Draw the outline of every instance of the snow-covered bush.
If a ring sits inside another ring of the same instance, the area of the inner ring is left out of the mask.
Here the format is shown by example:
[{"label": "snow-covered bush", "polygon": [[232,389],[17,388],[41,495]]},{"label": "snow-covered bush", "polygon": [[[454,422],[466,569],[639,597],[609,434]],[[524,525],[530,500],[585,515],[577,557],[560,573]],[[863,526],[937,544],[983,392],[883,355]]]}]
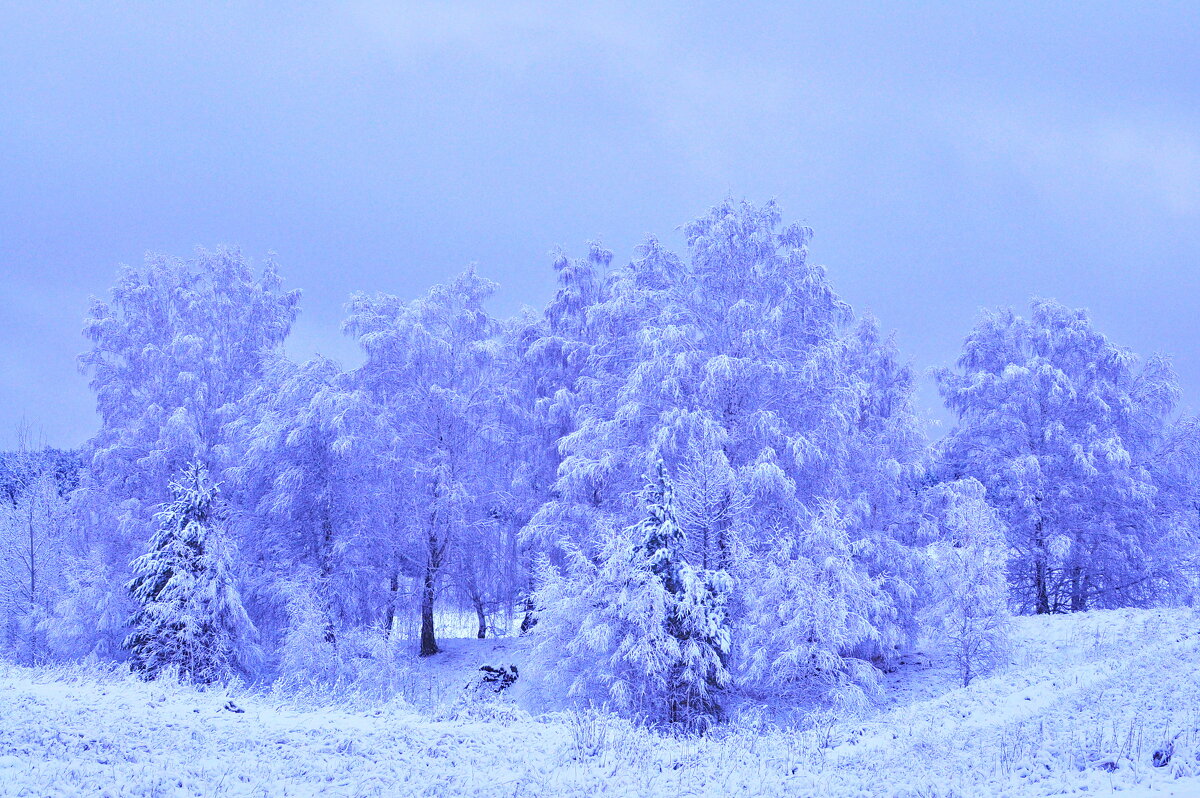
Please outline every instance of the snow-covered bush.
[{"label": "snow-covered bush", "polygon": [[338,657],[330,609],[310,580],[300,579],[283,584],[283,592],[286,597],[287,626],[279,650],[279,675],[284,676],[302,676],[313,679],[331,679],[338,671]]},{"label": "snow-covered bush", "polygon": [[112,591],[112,586],[117,580],[117,575],[95,554],[85,558],[73,558],[65,570],[65,586],[51,616],[45,623],[48,646],[58,659],[74,660],[92,656],[118,660],[123,660],[127,652],[122,644],[126,634],[126,623],[133,609],[133,599],[126,591]]},{"label": "snow-covered bush", "polygon": [[998,513],[986,502],[984,486],[975,480],[969,479],[940,484],[927,491],[925,498],[926,520],[938,526],[938,541],[931,546],[931,577],[932,600],[929,611],[933,627],[942,633],[953,654],[963,686],[969,685],[973,678],[993,670],[1007,660],[1010,623],[1006,574],[1008,550]]},{"label": "snow-covered bush", "polygon": [[242,605],[233,574],[232,544],[225,535],[217,485],[210,480],[205,465],[194,461],[171,486],[174,499],[156,515],[159,527],[150,542],[150,550],[132,563],[134,577],[127,585],[139,607],[131,622],[133,630],[124,643],[132,655],[132,668],[148,678],[156,678],[165,668],[176,667],[181,680],[204,684],[223,681],[247,664],[255,630]]}]

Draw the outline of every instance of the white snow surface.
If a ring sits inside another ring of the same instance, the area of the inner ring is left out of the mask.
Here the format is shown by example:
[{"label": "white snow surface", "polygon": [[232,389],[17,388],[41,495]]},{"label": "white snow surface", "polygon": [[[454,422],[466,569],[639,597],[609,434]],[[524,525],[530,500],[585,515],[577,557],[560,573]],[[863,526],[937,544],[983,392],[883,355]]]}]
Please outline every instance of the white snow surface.
[{"label": "white snow surface", "polygon": [[[575,711],[534,716],[519,706],[532,698],[518,690],[503,700],[468,701],[461,688],[477,665],[520,661],[520,641],[451,641],[448,653],[412,668],[407,697],[381,702],[339,691],[286,694],[239,687],[200,691],[164,681],[144,683],[120,671],[80,666],[33,669],[0,664],[0,796],[212,796],[921,796],[1200,795],[1200,617],[1193,610],[1107,611],[1016,620],[1013,663],[995,676],[955,689],[951,664],[934,648],[908,656],[901,670],[887,677],[887,704],[868,716],[844,717],[815,712],[803,728],[776,728],[759,719],[773,715],[742,705],[735,722],[703,738],[667,737],[600,713]],[[1166,766],[1154,767],[1154,753],[1171,743],[1174,752]]]}]

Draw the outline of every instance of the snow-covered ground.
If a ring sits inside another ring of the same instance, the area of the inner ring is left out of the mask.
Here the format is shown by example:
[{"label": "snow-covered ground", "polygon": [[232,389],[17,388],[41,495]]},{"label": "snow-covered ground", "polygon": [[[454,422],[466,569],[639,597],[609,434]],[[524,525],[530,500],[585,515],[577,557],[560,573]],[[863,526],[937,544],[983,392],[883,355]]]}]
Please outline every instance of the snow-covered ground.
[{"label": "snow-covered ground", "polygon": [[[380,704],[317,691],[302,698],[236,688],[202,692],[92,668],[34,670],[0,665],[0,795],[53,795],[616,796],[792,796],[1157,795],[1200,796],[1200,616],[1185,610],[1091,612],[1075,616],[1018,620],[1012,665],[1001,673],[955,690],[952,670],[937,651],[907,657],[910,664],[888,677],[889,705],[868,718],[819,718],[803,730],[758,727],[751,708],[742,710],[740,723],[702,739],[669,739],[598,714],[575,712],[536,717],[509,703],[465,701],[460,686],[480,663],[505,664],[521,660],[518,641],[450,641],[447,653],[412,669],[407,697]],[[1155,768],[1154,753],[1172,745],[1170,762]]]}]

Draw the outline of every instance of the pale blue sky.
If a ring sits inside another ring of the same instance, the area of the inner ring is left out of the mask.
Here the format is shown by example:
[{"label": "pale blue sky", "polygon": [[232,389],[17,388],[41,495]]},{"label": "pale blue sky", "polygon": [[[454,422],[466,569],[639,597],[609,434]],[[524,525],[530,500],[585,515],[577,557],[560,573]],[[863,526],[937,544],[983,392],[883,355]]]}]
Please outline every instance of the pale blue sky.
[{"label": "pale blue sky", "polygon": [[[981,305],[1023,304],[1035,293],[1090,308],[1099,326],[1121,345],[1174,355],[1189,407],[1200,403],[1200,3],[860,4],[350,2],[340,3],[0,3],[0,434],[2,448],[22,415],[54,445],[77,446],[97,425],[85,379],[74,368],[89,296],[105,294],[119,263],[138,263],[147,249],[185,256],[197,245],[236,244],[255,258],[275,249],[288,285],[304,289],[303,314],[288,349],[298,358],[317,351],[354,363],[354,347],[338,333],[343,303],[355,289],[415,296],[471,263],[503,286],[496,312],[544,303],[554,286],[547,251],[558,245],[577,255],[597,236],[624,262],[646,232],[678,244],[677,227],[727,195],[780,202],[788,218],[814,227],[813,253],[854,308],[875,313],[919,369],[950,363]],[[937,393],[925,383],[920,401],[936,418]]]}]

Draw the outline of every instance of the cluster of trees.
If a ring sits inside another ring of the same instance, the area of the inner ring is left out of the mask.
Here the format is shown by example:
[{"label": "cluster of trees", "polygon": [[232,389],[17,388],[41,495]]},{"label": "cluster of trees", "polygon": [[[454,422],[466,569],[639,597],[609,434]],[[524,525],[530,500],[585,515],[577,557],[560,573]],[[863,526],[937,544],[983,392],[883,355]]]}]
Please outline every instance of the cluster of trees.
[{"label": "cluster of trees", "polygon": [[68,496],[78,486],[80,459],[77,453],[35,446],[28,427],[22,424],[18,429],[16,450],[0,453],[0,650],[25,661],[38,661],[48,650],[47,634],[65,567],[65,557],[73,530],[68,512]]},{"label": "cluster of trees", "polygon": [[216,680],[236,669],[326,668],[366,633],[395,640],[416,620],[420,655],[437,654],[439,606],[474,613],[478,636],[519,624],[531,633],[539,677],[563,694],[671,722],[720,717],[723,693],[861,700],[877,689],[877,675],[914,636],[938,627],[955,644],[965,682],[1001,654],[1008,610],[1045,613],[1150,603],[1194,589],[1200,474],[1200,425],[1173,417],[1179,389],[1165,360],[1141,361],[1094,330],[1086,314],[1040,299],[1026,319],[1008,310],[982,314],[956,368],[937,373],[944,400],[960,421],[947,438],[930,446],[913,404],[915,375],[873,319],[855,316],[807,254],[808,229],[783,223],[778,207],[726,201],[685,227],[686,259],[650,238],[623,267],[597,244],[582,259],[554,258],[559,289],[543,312],[496,319],[486,308],[496,286],[470,270],[414,301],[362,293],[351,298],[344,330],[360,343],[365,362],[349,372],[323,357],[295,364],[281,350],[300,305],[270,261],[259,275],[237,251],[201,252],[189,261],[155,258],[122,272],[109,303],[95,302],[84,330],[92,346],[82,357],[102,420],[76,478],[41,491],[25,484],[4,496],[3,546],[14,547],[29,502],[47,506],[44,592],[18,612],[22,580],[3,572],[6,643],[26,635],[18,656],[128,656],[150,675],[172,665],[194,681]]}]

